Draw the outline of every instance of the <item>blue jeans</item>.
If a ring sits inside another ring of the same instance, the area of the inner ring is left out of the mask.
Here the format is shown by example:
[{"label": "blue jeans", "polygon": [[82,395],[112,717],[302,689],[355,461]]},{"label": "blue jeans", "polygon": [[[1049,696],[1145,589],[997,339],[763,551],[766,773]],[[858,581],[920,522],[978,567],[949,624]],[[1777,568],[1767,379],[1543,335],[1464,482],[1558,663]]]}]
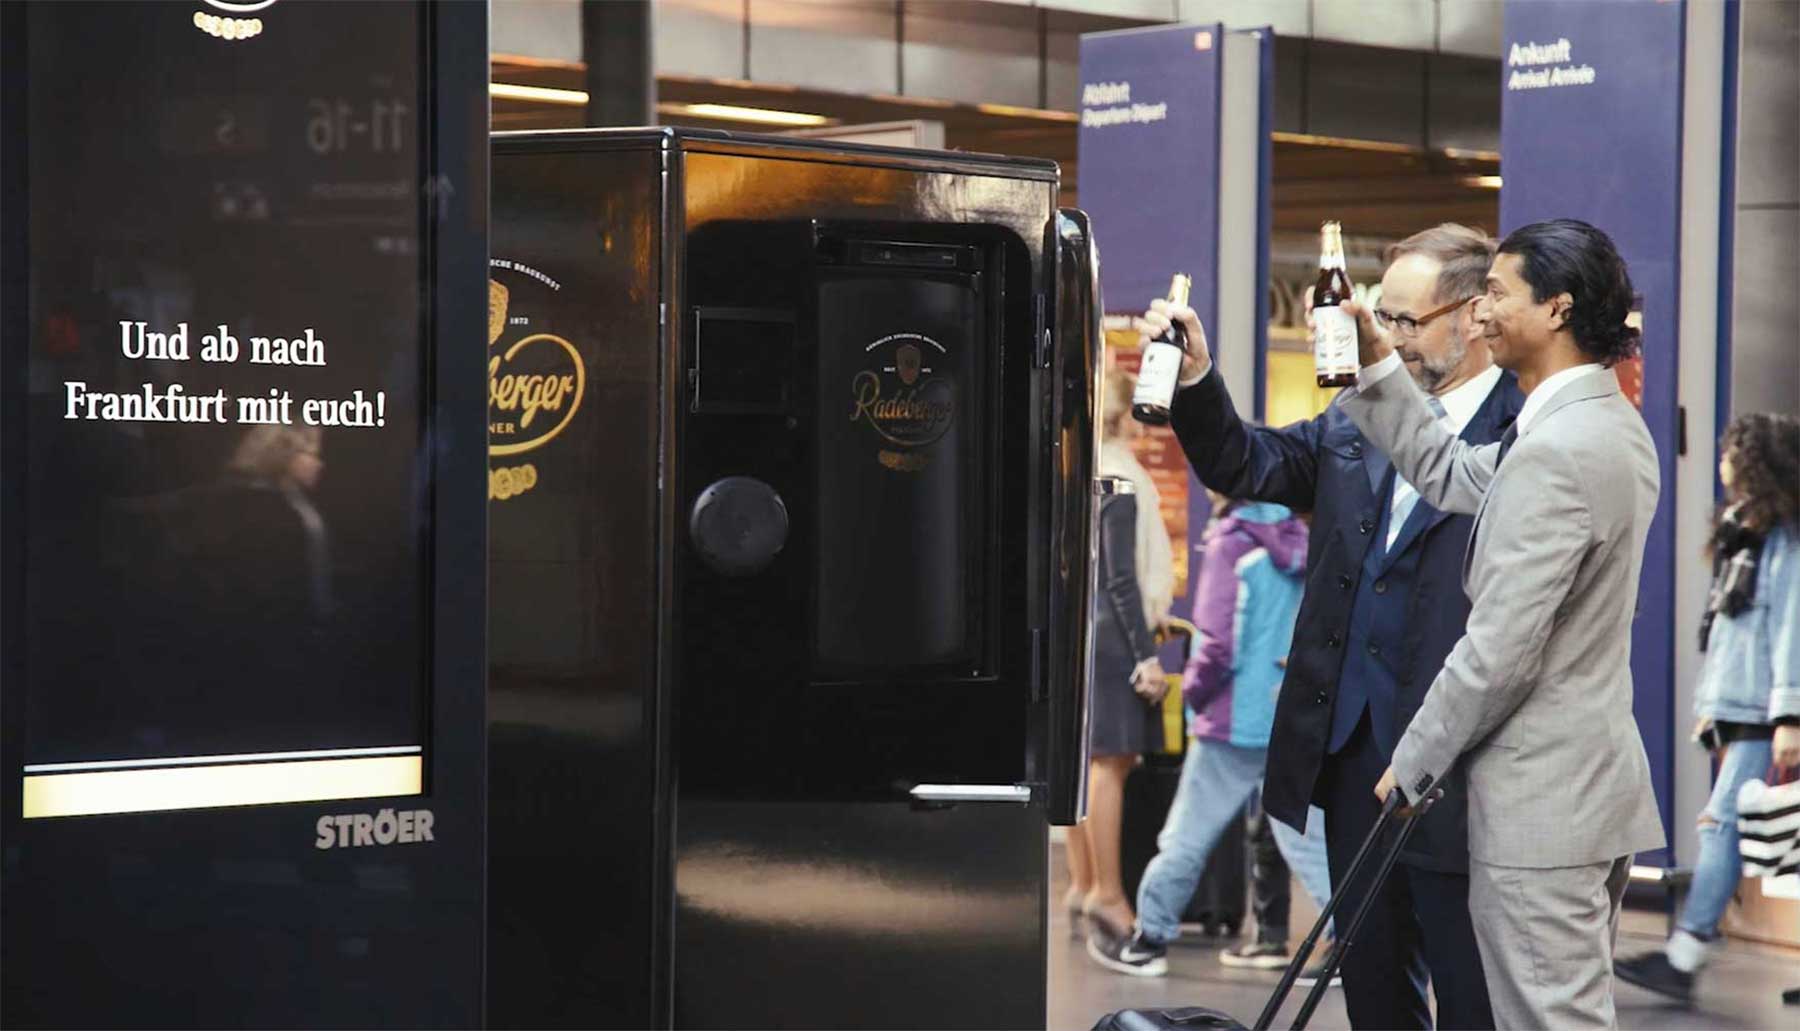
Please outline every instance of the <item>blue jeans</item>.
[{"label": "blue jeans", "polygon": [[1701,825],[1698,830],[1700,848],[1692,883],[1677,926],[1702,940],[1712,938],[1740,881],[1742,869],[1739,847],[1737,793],[1745,782],[1764,776],[1772,760],[1772,742],[1768,740],[1740,740],[1727,744],[1710,799],[1703,814],[1713,822]]},{"label": "blue jeans", "polygon": [[[1181,915],[1195,892],[1212,849],[1229,822],[1241,818],[1246,801],[1261,786],[1267,755],[1266,748],[1246,748],[1215,740],[1190,739],[1177,791],[1158,841],[1158,854],[1147,867],[1139,886],[1137,900],[1138,927],[1146,937],[1159,942],[1171,942],[1179,936]],[[1323,865],[1322,813],[1309,811],[1308,838],[1303,838],[1275,820],[1276,841],[1296,874],[1321,906],[1329,896],[1329,876]],[[1320,837],[1311,836],[1317,820]]]},{"label": "blue jeans", "polygon": [[[1311,897],[1316,907],[1322,910],[1331,897],[1329,865],[1325,841],[1324,812],[1317,806],[1309,806],[1305,834],[1295,831],[1279,820],[1270,820],[1278,847],[1291,870]],[[1334,930],[1328,926],[1327,935]]]}]

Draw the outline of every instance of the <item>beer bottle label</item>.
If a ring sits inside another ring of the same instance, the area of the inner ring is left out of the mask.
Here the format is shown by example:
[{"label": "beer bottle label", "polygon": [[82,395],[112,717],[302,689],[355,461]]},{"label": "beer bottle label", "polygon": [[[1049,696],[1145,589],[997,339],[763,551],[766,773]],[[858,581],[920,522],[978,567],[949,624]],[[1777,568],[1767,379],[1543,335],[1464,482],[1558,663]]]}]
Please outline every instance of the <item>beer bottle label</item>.
[{"label": "beer bottle label", "polygon": [[1358,371],[1359,362],[1356,319],[1338,306],[1330,305],[1313,309],[1312,314],[1316,373],[1321,377],[1354,374]]},{"label": "beer bottle label", "polygon": [[1166,410],[1172,401],[1179,377],[1183,355],[1182,350],[1166,342],[1152,341],[1144,351],[1133,396],[1133,407],[1143,405]]}]

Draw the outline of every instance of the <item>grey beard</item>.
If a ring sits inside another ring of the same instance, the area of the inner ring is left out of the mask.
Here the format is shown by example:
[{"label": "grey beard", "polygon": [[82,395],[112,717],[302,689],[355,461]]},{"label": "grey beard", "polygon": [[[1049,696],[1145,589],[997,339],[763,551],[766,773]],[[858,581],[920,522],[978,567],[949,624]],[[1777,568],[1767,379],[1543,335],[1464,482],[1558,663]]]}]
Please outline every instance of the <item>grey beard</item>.
[{"label": "grey beard", "polygon": [[1466,358],[1468,348],[1467,343],[1458,336],[1451,345],[1451,350],[1436,362],[1420,353],[1417,379],[1420,387],[1428,393],[1435,393],[1439,385],[1454,375]]}]

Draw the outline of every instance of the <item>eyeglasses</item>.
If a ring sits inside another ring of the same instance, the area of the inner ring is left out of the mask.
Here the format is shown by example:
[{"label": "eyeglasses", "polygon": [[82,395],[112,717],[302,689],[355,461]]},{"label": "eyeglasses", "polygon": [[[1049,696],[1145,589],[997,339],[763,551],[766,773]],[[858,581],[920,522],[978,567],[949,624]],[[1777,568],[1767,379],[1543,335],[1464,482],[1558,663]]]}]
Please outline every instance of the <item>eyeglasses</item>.
[{"label": "eyeglasses", "polygon": [[1415,339],[1425,325],[1473,299],[1474,294],[1451,302],[1420,316],[1415,317],[1393,313],[1377,307],[1372,314],[1381,327],[1406,339]]}]

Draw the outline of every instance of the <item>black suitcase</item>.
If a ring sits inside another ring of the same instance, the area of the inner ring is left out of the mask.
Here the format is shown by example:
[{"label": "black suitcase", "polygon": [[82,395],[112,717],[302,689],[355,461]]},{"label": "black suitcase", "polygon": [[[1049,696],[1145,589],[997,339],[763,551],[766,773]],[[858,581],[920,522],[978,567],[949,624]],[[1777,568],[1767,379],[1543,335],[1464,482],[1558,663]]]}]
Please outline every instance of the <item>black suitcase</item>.
[{"label": "black suitcase", "polygon": [[[1145,869],[1158,850],[1156,840],[1163,826],[1179,782],[1183,757],[1179,755],[1151,754],[1129,774],[1124,791],[1121,833],[1121,877],[1127,898],[1134,900]],[[1214,847],[1193,896],[1182,914],[1182,923],[1198,925],[1205,936],[1235,940],[1246,922],[1248,891],[1248,838],[1241,814],[1226,825]]]},{"label": "black suitcase", "polygon": [[[1420,817],[1441,797],[1441,791],[1433,791],[1422,802],[1401,814],[1398,791],[1391,793],[1374,827],[1361,845],[1345,877],[1345,888],[1353,888],[1380,839],[1397,817],[1400,823],[1391,843],[1385,848],[1346,930],[1340,934],[1325,960],[1325,970],[1303,1001],[1291,1027],[1297,1031],[1304,1028],[1323,997],[1375,900],[1379,887],[1384,884]],[[1335,890],[1291,962],[1254,1025],[1247,1027],[1225,1012],[1203,1007],[1144,1010],[1121,1010],[1104,1015],[1094,1026],[1094,1031],[1267,1031],[1299,976],[1310,954],[1347,891]]]}]

